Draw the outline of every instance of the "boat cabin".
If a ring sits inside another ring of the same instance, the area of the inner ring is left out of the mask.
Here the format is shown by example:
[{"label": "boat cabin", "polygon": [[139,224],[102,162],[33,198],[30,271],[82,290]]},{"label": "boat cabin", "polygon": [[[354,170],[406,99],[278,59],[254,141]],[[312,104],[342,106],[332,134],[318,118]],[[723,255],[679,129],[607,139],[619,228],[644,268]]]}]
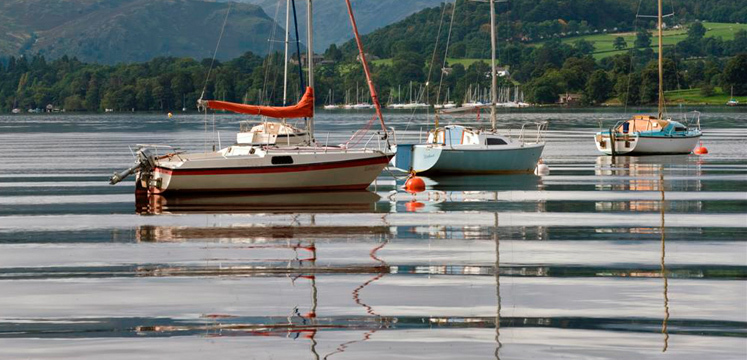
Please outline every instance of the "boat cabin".
[{"label": "boat cabin", "polygon": [[435,144],[447,146],[468,145],[482,145],[486,146],[495,145],[507,145],[507,141],[502,137],[498,135],[457,125],[449,125],[430,132],[427,140],[427,144]]},{"label": "boat cabin", "polygon": [[616,128],[616,132],[625,134],[629,133],[652,132],[660,132],[669,126],[670,122],[669,120],[664,120],[658,119],[654,116],[642,115],[636,115],[631,119],[622,123]]},{"label": "boat cabin", "polygon": [[302,130],[285,123],[273,122],[266,121],[257,125],[250,127],[249,123],[242,123],[240,132],[237,135],[237,144],[246,145],[297,145],[304,142],[306,137],[306,132]]}]

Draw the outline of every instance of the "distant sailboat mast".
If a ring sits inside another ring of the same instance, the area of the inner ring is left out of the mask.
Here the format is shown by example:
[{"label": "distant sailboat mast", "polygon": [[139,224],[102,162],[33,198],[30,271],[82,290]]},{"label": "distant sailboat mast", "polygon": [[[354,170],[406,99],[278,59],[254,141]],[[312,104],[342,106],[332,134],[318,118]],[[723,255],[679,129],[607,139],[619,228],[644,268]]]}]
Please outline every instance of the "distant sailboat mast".
[{"label": "distant sailboat mast", "polygon": [[664,104],[665,100],[664,96],[663,69],[663,29],[662,22],[663,15],[662,4],[662,0],[658,0],[658,53],[658,65],[659,91],[658,114],[658,119],[663,119]]},{"label": "distant sailboat mast", "polygon": [[491,73],[492,77],[491,90],[491,127],[494,132],[496,130],[497,114],[496,115],[497,92],[496,58],[496,52],[495,9],[495,0],[490,0],[490,8],[491,30]]},{"label": "distant sailboat mast", "polygon": [[[307,32],[307,48],[308,46],[307,64],[309,75],[309,81],[308,79],[309,86],[312,90],[314,87],[314,74],[313,39],[313,25],[312,0],[307,0],[308,5],[307,8],[307,19],[308,23]],[[312,116],[308,120],[308,131],[312,140],[314,139],[314,118],[312,112]]]},{"label": "distant sailboat mast", "polygon": [[290,21],[290,0],[286,0],[286,20],[285,31],[284,68],[283,96],[283,106],[287,106],[287,99],[288,77],[289,49],[289,45],[290,27],[289,29]]}]

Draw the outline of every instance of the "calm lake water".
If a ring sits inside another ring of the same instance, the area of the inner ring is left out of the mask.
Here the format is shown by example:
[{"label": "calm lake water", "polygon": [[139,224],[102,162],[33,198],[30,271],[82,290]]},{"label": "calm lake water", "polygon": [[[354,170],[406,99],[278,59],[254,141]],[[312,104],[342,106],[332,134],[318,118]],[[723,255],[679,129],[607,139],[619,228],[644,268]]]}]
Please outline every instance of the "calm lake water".
[{"label": "calm lake water", "polygon": [[[549,110],[501,114],[501,124],[515,128],[528,121],[550,121],[544,158],[551,168],[550,175],[478,176],[428,179],[428,191],[414,196],[401,192],[402,181],[385,172],[367,192],[156,198],[136,204],[132,179],[113,187],[107,177],[133,163],[129,147],[138,143],[174,145],[194,151],[232,143],[241,117],[155,114],[0,116],[0,359],[494,359],[745,359],[747,355],[747,111],[710,108],[701,118],[710,155],[625,157],[614,160],[597,154],[591,135],[603,120],[606,127],[629,116],[621,110]],[[372,119],[372,113],[319,112],[316,137],[331,144],[340,143]],[[400,140],[417,140],[426,126],[425,114],[387,113],[388,125],[397,128]]]}]

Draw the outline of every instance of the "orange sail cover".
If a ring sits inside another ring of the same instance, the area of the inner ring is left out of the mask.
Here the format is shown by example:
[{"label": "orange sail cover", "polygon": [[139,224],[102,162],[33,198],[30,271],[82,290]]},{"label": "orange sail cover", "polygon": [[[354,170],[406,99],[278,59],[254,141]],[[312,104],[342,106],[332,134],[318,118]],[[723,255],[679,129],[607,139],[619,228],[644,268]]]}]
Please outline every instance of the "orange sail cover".
[{"label": "orange sail cover", "polygon": [[229,111],[242,114],[259,115],[274,118],[300,118],[313,117],[314,113],[314,96],[312,87],[307,87],[306,91],[299,103],[293,106],[281,107],[259,106],[240,104],[228,102],[211,100],[205,101],[205,106],[211,109]]}]

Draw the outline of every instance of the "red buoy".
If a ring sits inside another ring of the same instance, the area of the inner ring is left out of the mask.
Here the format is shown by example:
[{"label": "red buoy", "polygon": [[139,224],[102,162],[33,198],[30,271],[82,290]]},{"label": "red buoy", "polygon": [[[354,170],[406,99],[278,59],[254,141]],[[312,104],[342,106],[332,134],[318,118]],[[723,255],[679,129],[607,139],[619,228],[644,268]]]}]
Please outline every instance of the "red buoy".
[{"label": "red buoy", "polygon": [[412,193],[416,193],[425,191],[426,187],[425,183],[423,179],[414,175],[414,173],[405,181],[405,191]]},{"label": "red buoy", "polygon": [[694,149],[694,153],[698,155],[703,155],[708,154],[708,149],[702,145],[702,142],[700,142],[699,146]]},{"label": "red buoy", "polygon": [[406,202],[405,207],[406,211],[411,212],[415,212],[424,207],[425,206],[423,203],[413,200],[414,201]]}]

